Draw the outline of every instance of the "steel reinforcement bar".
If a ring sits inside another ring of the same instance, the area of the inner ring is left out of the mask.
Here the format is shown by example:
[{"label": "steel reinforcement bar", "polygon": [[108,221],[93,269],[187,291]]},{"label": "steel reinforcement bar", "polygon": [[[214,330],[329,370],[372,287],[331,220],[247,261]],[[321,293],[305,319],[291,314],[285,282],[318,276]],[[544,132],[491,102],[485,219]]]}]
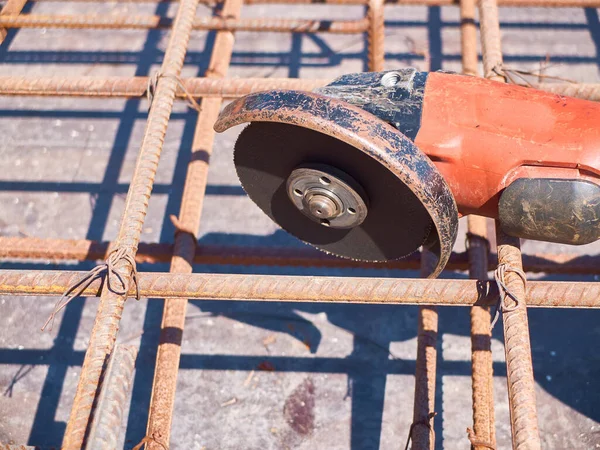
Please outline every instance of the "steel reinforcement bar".
[{"label": "steel reinforcement bar", "polygon": [[[137,162],[126,200],[117,240],[115,246],[125,255],[114,262],[115,270],[124,282],[123,291],[128,292],[132,275],[135,270],[133,259],[136,253],[169,120],[175,98],[175,93],[192,29],[192,24],[199,0],[182,0],[179,5],[176,17],[160,71],[157,76],[153,99],[148,116],[146,128],[139,153]],[[100,303],[84,361],[73,405],[63,441],[63,449],[79,449],[84,445],[100,380],[106,365],[107,359],[113,350],[126,297],[105,285],[102,290]]]},{"label": "steel reinforcement bar", "polygon": [[[433,450],[435,446],[435,435],[433,431],[435,411],[436,376],[437,365],[438,311],[436,306],[424,305],[419,307],[417,318],[417,350],[415,374],[415,388],[413,410],[413,421],[409,430],[409,436],[412,450]],[[432,272],[437,262],[437,257],[431,252],[424,250],[421,255],[421,276],[425,277]]]},{"label": "steel reinforcement bar", "polygon": [[[468,431],[468,436],[473,450],[488,450],[496,447],[495,418],[493,383],[493,360],[491,350],[491,319],[490,308],[485,306],[473,306],[470,311],[471,327],[472,404],[473,418],[473,428]],[[490,266],[488,257],[490,245],[488,238],[487,226],[488,218],[472,215],[467,218],[468,230],[467,239],[469,262],[469,275],[471,279],[487,280]],[[465,75],[478,76],[477,29],[475,21],[476,4],[475,0],[461,0],[460,17],[462,68]]]},{"label": "steel reinforcement bar", "polygon": [[[192,153],[186,177],[179,216],[177,220],[178,231],[175,236],[175,243],[170,272],[185,273],[192,273],[196,244],[196,235],[199,228],[207,182],[209,163],[215,136],[213,125],[217,119],[223,100],[219,98],[209,98],[202,101],[202,108],[198,117],[192,147]],[[167,298],[164,303],[160,339],[157,355],[147,429],[148,442],[147,450],[159,450],[170,445],[171,424],[173,415],[181,349],[187,309],[187,299],[175,298]],[[223,79],[227,74],[233,52],[234,36],[231,31],[219,31],[215,39],[206,76],[216,79]],[[222,15],[235,19],[240,16],[243,0],[226,0],[222,10]]]},{"label": "steel reinforcement bar", "polygon": [[[523,274],[523,269],[519,238],[508,236],[501,229],[499,222],[496,222],[496,237],[498,249],[498,266],[506,268],[506,277],[496,272],[496,277],[506,285],[506,290],[510,290],[511,295],[506,295],[501,304],[507,372],[507,378],[513,449],[537,450],[541,448],[541,444],[538,426],[535,388],[527,312],[527,303],[531,301],[531,291],[526,289],[526,280]],[[506,80],[498,74],[503,71],[503,62],[497,0],[481,0],[479,6],[482,54],[484,73],[485,78],[501,82]]]},{"label": "steel reinforcement bar", "polygon": [[[150,77],[94,77],[90,76],[82,77],[20,77],[2,76],[0,80],[0,95],[39,96],[53,96],[64,97],[68,96],[109,98],[114,97],[132,98],[146,96]],[[181,99],[186,98],[188,94],[195,97],[235,98],[253,93],[273,89],[281,89],[310,91],[327,84],[332,80],[318,79],[262,78],[229,79],[205,77],[203,78],[182,78],[181,81],[185,91],[181,86],[177,86],[176,96]]]},{"label": "steel reinforcement bar", "polygon": [[[193,30],[212,30],[309,33],[355,34],[367,31],[369,21],[366,19],[350,20],[338,20],[294,19],[272,18],[245,19],[225,17],[195,17],[193,23]],[[7,28],[56,28],[79,29],[144,29],[171,28],[173,24],[173,18],[155,15],[126,15],[122,16],[104,15],[53,15],[21,14],[19,15],[0,15],[0,27]]]},{"label": "steel reinforcement bar", "polygon": [[[19,15],[22,10],[26,4],[27,0],[8,0],[4,6],[0,11],[0,17],[7,16],[15,15]],[[0,27],[0,45],[2,44],[7,36],[8,30],[4,27]]]},{"label": "steel reinforcement bar", "polygon": [[[0,76],[0,96],[49,96],[64,97],[133,98],[147,95],[149,77],[121,77],[117,76],[107,77],[92,76],[72,77],[40,77]],[[185,91],[179,85],[176,92],[176,98],[184,99],[189,95],[196,97],[236,98],[257,92],[273,89],[299,90],[310,91],[327,84],[332,80],[324,79],[264,78],[240,78],[236,79],[210,78],[181,78]],[[600,84],[590,83],[533,83],[531,87],[560,95],[574,97],[594,101],[600,101]],[[380,54],[384,51],[378,40],[372,40],[372,54]],[[383,68],[380,57],[373,66]]]},{"label": "steel reinforcement bar", "polygon": [[[137,276],[141,296],[151,298],[198,298],[226,300],[280,301],[403,304],[464,306],[497,304],[497,289],[494,281],[469,280],[332,277],[316,276],[275,276],[224,274],[185,274],[142,272]],[[85,276],[87,272],[71,271],[0,270],[0,295],[23,295],[46,296],[60,295],[68,288]],[[528,306],[548,307],[600,308],[600,282],[568,282],[530,281],[528,285]],[[95,280],[82,292],[81,296],[99,296],[103,282]],[[127,297],[135,297],[136,291],[135,286],[130,286]]]},{"label": "steel reinforcement bar", "polygon": [[[195,247],[194,264],[320,267],[387,269],[418,270],[420,266],[420,253],[416,252],[402,259],[380,263],[358,261],[332,256],[308,247],[291,248],[279,247],[229,246],[202,244]],[[110,243],[85,240],[51,239],[24,237],[0,237],[0,259],[23,259],[61,261],[93,261],[106,259],[113,247]],[[542,254],[530,255],[524,254],[523,265],[527,272],[560,274],[597,275],[600,264],[600,256],[569,254]],[[136,263],[163,263],[171,261],[174,245],[165,243],[140,243],[135,257]],[[468,252],[461,253],[453,252],[446,267],[447,270],[468,270],[470,265]],[[488,257],[490,270],[496,269],[497,254],[490,253]]]}]

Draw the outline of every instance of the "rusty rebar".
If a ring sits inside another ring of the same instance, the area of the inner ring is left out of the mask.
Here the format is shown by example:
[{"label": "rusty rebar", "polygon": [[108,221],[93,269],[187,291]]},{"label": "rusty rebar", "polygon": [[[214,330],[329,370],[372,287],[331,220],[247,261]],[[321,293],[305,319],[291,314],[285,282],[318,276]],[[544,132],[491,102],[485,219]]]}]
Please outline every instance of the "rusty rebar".
[{"label": "rusty rebar", "polygon": [[137,347],[116,344],[111,355],[102,381],[94,416],[87,441],[86,450],[95,450],[114,449],[118,448],[120,434],[119,432],[132,385],[137,353]]},{"label": "rusty rebar", "polygon": [[[323,33],[344,34],[360,33],[367,31],[368,23],[366,19],[348,20],[289,19],[281,18],[253,18],[245,19],[225,17],[195,17],[193,24],[193,30],[259,31],[265,32]],[[80,29],[145,29],[170,28],[174,22],[172,18],[156,15],[125,15],[121,16],[111,15],[70,15],[14,14],[14,15],[0,15],[0,27],[9,28],[57,28]],[[383,16],[381,12],[381,23],[383,23]],[[377,0],[383,7],[382,0]]]},{"label": "rusty rebar", "polygon": [[[471,311],[471,345],[472,369],[473,431],[469,436],[473,450],[488,450],[496,447],[493,381],[493,360],[491,350],[491,316],[489,307],[481,306],[472,306]],[[489,242],[487,238],[487,219],[480,216],[468,216],[468,234],[469,272],[470,278],[478,280],[487,280]]]},{"label": "rusty rebar", "polygon": [[[263,4],[320,4],[343,5],[364,5],[369,0],[246,0],[244,3],[248,5]],[[119,0],[123,3],[175,3],[181,0]],[[215,6],[224,3],[224,0],[199,0],[199,4],[210,6]],[[103,0],[66,0],[68,2],[72,1],[72,2],[95,3]],[[29,0],[35,2],[64,2],[65,0]],[[419,1],[417,0],[409,0],[412,1]]]},{"label": "rusty rebar", "polygon": [[367,37],[368,46],[367,50],[368,62],[368,70],[373,72],[382,71],[384,68],[384,44],[385,34],[384,11],[384,0],[368,0],[367,13],[368,28]]},{"label": "rusty rebar", "polygon": [[[523,270],[519,239],[507,236],[496,223],[496,233],[498,252],[498,264],[512,269],[506,275],[506,285],[519,300],[518,304],[509,297],[507,306],[512,307],[503,314],[503,320],[509,401],[513,449],[541,449],[541,444],[538,427],[535,389],[527,313],[525,281],[516,272]],[[486,78],[502,82],[506,80],[501,75],[503,61],[501,49],[501,39],[497,5],[496,0],[482,0],[479,5],[483,64]]]},{"label": "rusty rebar", "polygon": [[0,444],[0,450],[40,450],[39,447],[11,444]]},{"label": "rusty rebar", "polygon": [[478,72],[477,34],[477,27],[475,22],[476,0],[460,0],[460,26],[461,44],[462,66],[462,72],[467,75],[477,76]]},{"label": "rusty rebar", "polygon": [[[170,271],[177,273],[191,273],[195,254],[196,242],[196,234],[199,227],[208,174],[209,160],[211,156],[215,134],[213,125],[217,119],[222,103],[222,98],[210,98],[202,101],[202,109],[198,118],[192,146],[192,154],[187,173],[179,216],[177,220],[178,231],[175,237],[175,248]],[[169,445],[181,348],[188,299],[167,298],[164,304],[160,340],[157,356],[147,430],[147,436],[153,437],[146,446],[150,450],[160,450],[165,443]],[[206,76],[214,79],[225,78],[229,66],[234,46],[234,33],[227,31],[220,31],[216,36]],[[222,15],[235,19],[240,17],[243,0],[226,0],[222,10]]]},{"label": "rusty rebar", "polygon": [[[503,319],[507,373],[507,378],[513,448],[518,449],[541,449],[541,444],[538,426],[535,388],[527,312],[527,308],[531,301],[530,294],[534,291],[529,288],[525,289],[524,281],[515,273],[511,272],[506,274],[506,286],[520,300],[517,305],[509,296],[507,306],[515,310],[503,312]],[[517,270],[522,270],[522,265],[519,239],[505,235],[497,223],[496,228],[496,235],[498,246],[498,260],[500,264],[504,264]]]},{"label": "rusty rebar", "polygon": [[[53,96],[94,97],[103,98],[118,97],[129,98],[146,96],[149,77],[121,77],[117,76],[105,77],[92,76],[72,77],[38,77],[0,76],[0,96]],[[185,91],[178,85],[176,93],[177,98],[185,99],[188,94],[194,97],[235,98],[258,92],[274,89],[282,89],[310,91],[327,84],[332,80],[325,79],[261,78],[220,79],[216,78],[181,78]],[[574,97],[592,101],[600,101],[600,84],[574,83],[533,83],[531,87],[560,95]],[[477,71],[476,59],[465,60],[466,55],[473,52],[463,52],[464,73],[474,75]],[[467,20],[460,27],[472,36],[464,45],[469,45],[476,39],[474,24]]]},{"label": "rusty rebar", "polygon": [[[411,450],[431,450],[435,448],[435,436],[433,429],[435,402],[437,355],[438,314],[436,306],[421,306],[418,311],[417,344],[415,379],[415,389],[413,415],[413,420],[410,431]],[[437,262],[436,256],[427,250],[423,250],[421,256],[421,276],[425,277],[432,272]]]},{"label": "rusty rebar", "polygon": [[501,39],[497,5],[496,0],[481,0],[479,4],[480,29],[484,76],[491,80],[505,82],[504,78],[496,73],[495,69],[502,71],[503,58],[501,51]]},{"label": "rusty rebar", "polygon": [[[141,97],[146,95],[149,77],[96,77],[92,76],[76,77],[17,77],[5,76],[0,78],[0,95],[43,96],[119,97]],[[273,89],[283,89],[311,91],[330,82],[332,80],[319,79],[266,78],[226,79],[205,77],[201,78],[181,78],[185,91],[177,85],[176,97],[186,99],[186,92],[194,97],[235,98],[257,92]]]},{"label": "rusty rebar", "polygon": [[[491,350],[491,316],[489,307],[481,306],[472,306],[470,313],[471,349],[473,421],[473,429],[468,432],[472,450],[488,450],[496,447],[493,381],[493,360]],[[468,229],[467,240],[469,260],[469,275],[471,279],[482,280],[488,280],[489,263],[488,258],[490,246],[487,234],[487,218],[479,216],[472,215],[467,218]],[[475,0],[460,0],[462,70],[466,75],[478,76],[477,29],[475,23],[476,4]]]},{"label": "rusty rebar", "polygon": [[[7,15],[11,16],[14,15],[19,15],[26,4],[27,0],[8,0],[0,12],[0,17]],[[0,27],[0,46],[4,41],[7,36],[8,32],[7,27]]]},{"label": "rusty rebar", "polygon": [[[141,296],[151,298],[193,298],[223,300],[292,301],[391,304],[440,305],[454,306],[495,305],[497,301],[497,287],[493,281],[461,280],[333,277],[313,276],[277,276],[225,274],[183,274],[140,272],[138,277]],[[71,271],[0,270],[0,295],[59,296],[70,286],[82,278],[87,272]],[[537,307],[600,308],[600,282],[566,282],[532,281],[528,283],[528,305]],[[82,292],[82,296],[98,296],[103,283],[96,279]],[[135,297],[135,287],[131,285],[127,297]]]},{"label": "rusty rebar", "polygon": [[[115,246],[135,254],[139,242],[157,167],[174,101],[179,76],[182,68],[197,6],[199,0],[181,0],[159,75],[156,79],[153,100],[148,116],[147,124],[133,176],[127,196],[118,236]],[[84,443],[92,414],[92,407],[97,394],[98,384],[105,366],[107,357],[113,350],[126,297],[112,291],[105,287],[102,291],[100,303],[84,361],[70,417],[63,442],[63,449],[81,449]],[[125,292],[129,287],[133,269],[130,259],[125,258],[116,263],[115,269],[125,282]]]},{"label": "rusty rebar", "polygon": [[[281,266],[355,268],[417,270],[420,266],[420,253],[416,252],[402,259],[378,263],[358,261],[332,256],[308,247],[285,247],[229,246],[204,244],[197,247],[194,258],[194,264]],[[87,240],[51,239],[24,237],[0,237],[0,258],[50,260],[54,262],[67,261],[93,261],[107,258],[112,246],[107,242],[99,242]],[[526,272],[561,274],[596,275],[600,264],[600,256],[561,253],[551,254],[523,255],[523,264]],[[140,243],[136,255],[136,263],[161,263],[170,262],[173,251],[173,245],[165,243]],[[469,270],[469,260],[467,252],[461,253],[454,252],[450,258],[445,270]],[[490,253],[488,257],[490,271],[496,268],[496,254]]]},{"label": "rusty rebar", "polygon": [[[420,254],[416,253],[402,259],[381,263],[358,261],[332,256],[309,247],[280,247],[230,246],[203,244],[196,246],[193,263],[198,264],[287,266],[318,267],[353,267],[389,269],[418,269]],[[99,242],[87,240],[51,239],[27,237],[0,237],[0,258],[11,259],[30,259],[58,261],[93,261],[107,258],[114,245],[107,242]],[[165,243],[140,243],[136,255],[136,263],[161,263],[170,262],[174,251],[174,245]],[[466,270],[468,261],[466,253],[453,253],[448,267],[452,269]],[[595,270],[594,261],[589,261],[590,270]],[[549,261],[549,265],[558,266],[560,264]]]}]

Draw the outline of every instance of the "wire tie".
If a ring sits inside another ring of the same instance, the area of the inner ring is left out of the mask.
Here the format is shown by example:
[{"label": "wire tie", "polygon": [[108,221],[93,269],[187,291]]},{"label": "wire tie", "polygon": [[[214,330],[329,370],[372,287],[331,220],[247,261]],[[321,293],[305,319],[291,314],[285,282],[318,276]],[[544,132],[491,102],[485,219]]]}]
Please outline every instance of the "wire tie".
[{"label": "wire tie", "polygon": [[[66,307],[71,301],[83,293],[88,286],[97,279],[106,279],[107,288],[113,293],[117,295],[126,295],[128,292],[128,284],[122,276],[115,268],[118,263],[123,260],[127,261],[132,266],[132,279],[136,289],[136,299],[140,300],[140,295],[137,270],[134,249],[130,247],[123,247],[119,248],[115,248],[109,255],[105,262],[95,267],[88,272],[79,280],[69,286],[56,303],[53,311],[40,330],[45,331],[46,327],[50,324],[49,330],[52,330],[56,314]],[[115,277],[120,287],[116,286],[114,282]]]},{"label": "wire tie", "polygon": [[154,75],[150,76],[148,80],[148,84],[146,92],[148,101],[148,111],[150,111],[156,92],[158,84],[159,78],[171,78],[175,80],[178,86],[184,93],[186,97],[188,106],[193,109],[200,113],[201,111],[201,107],[188,90],[180,77],[174,74],[164,74],[158,70]]},{"label": "wire tie", "polygon": [[478,438],[477,437],[472,429],[468,428],[467,429],[467,435],[472,447],[483,447],[487,448],[491,450],[496,450],[496,446],[490,443],[485,441]]},{"label": "wire tie", "polygon": [[[507,272],[512,272],[517,274],[522,279],[526,289],[527,282],[526,275],[523,270],[513,267],[508,264],[499,264],[494,273],[494,278],[498,288],[499,296],[494,318],[491,324],[492,329],[498,320],[501,313],[511,312],[516,310],[520,305],[521,299],[508,288],[505,281],[505,276]],[[514,301],[514,305],[508,307],[505,301],[508,296]]]},{"label": "wire tie", "polygon": [[412,435],[414,428],[418,425],[426,426],[429,430],[432,438],[432,442],[436,441],[435,440],[435,433],[433,428],[431,424],[431,420],[437,415],[436,411],[431,413],[429,413],[426,419],[419,420],[412,423],[409,429],[409,432],[406,444],[404,450],[408,450],[412,439]]}]

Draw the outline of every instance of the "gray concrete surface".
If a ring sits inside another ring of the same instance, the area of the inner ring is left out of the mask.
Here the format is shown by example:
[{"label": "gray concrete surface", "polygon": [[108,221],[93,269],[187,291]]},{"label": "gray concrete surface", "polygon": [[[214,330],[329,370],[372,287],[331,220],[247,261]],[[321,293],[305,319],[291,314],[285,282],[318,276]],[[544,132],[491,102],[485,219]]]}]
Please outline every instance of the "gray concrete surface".
[{"label": "gray concrete surface", "polygon": [[[412,416],[416,321],[416,308],[410,307],[193,301],[189,305],[173,425],[172,449],[403,449]],[[146,101],[64,99],[0,98],[0,234],[113,240],[144,128]],[[60,445],[94,317],[97,299],[80,300],[70,303],[51,332],[39,332],[56,299],[2,297],[0,307],[0,442],[26,443],[49,447]],[[600,447],[600,372],[598,311],[536,310],[530,313],[540,426],[545,449],[588,449]],[[0,69],[3,75],[147,75],[158,68],[168,38],[165,32],[36,30],[14,32],[0,49]],[[502,9],[503,43],[507,65],[534,70],[549,56],[549,73],[580,81],[597,82],[600,59],[600,26],[596,9]],[[332,77],[365,68],[364,36],[347,36],[238,33],[230,76]],[[241,192],[231,160],[233,144],[239,129],[217,136],[200,236],[201,243],[300,245],[270,222]],[[435,430],[439,449],[468,449],[466,428],[471,425],[469,316],[467,309],[441,308]],[[457,8],[388,7],[386,37],[387,67],[460,69],[460,46]],[[171,242],[174,230],[167,216],[177,211],[196,116],[179,103],[172,118],[142,238],[147,242]],[[130,302],[125,309],[119,341],[140,345],[130,409],[122,426],[123,448],[131,449],[144,435],[161,311],[161,300]],[[498,448],[510,448],[510,434],[501,327],[496,328],[493,342]],[[360,17],[363,8],[319,5],[297,6],[246,6],[243,16],[328,17]],[[45,2],[28,8],[37,13],[103,12],[108,14],[143,12],[174,13],[176,5],[86,4]],[[411,277],[411,272],[198,266],[197,271]],[[193,34],[184,74],[201,74],[209,58],[213,35]],[[2,261],[0,268],[92,268],[92,264]],[[598,252],[598,246],[575,248],[525,242],[524,251]],[[167,270],[165,265],[139,267],[143,270]],[[267,361],[275,370],[258,370]],[[211,14],[209,8],[201,7],[198,14]],[[465,248],[460,238],[456,249]]]}]

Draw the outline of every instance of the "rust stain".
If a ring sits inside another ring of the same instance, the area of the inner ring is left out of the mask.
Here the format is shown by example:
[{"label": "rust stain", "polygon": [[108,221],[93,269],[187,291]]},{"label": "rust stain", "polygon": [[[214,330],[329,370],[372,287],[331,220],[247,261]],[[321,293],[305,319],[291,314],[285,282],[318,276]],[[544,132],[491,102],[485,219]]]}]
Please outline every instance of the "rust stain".
[{"label": "rust stain", "polygon": [[311,378],[306,378],[292,393],[286,400],[284,407],[284,417],[289,426],[297,433],[304,436],[311,434],[314,429],[315,416],[314,412],[315,404],[315,388]]},{"label": "rust stain", "polygon": [[257,367],[257,369],[263,371],[267,371],[271,372],[275,371],[275,366],[271,363],[268,361],[262,361]]}]

